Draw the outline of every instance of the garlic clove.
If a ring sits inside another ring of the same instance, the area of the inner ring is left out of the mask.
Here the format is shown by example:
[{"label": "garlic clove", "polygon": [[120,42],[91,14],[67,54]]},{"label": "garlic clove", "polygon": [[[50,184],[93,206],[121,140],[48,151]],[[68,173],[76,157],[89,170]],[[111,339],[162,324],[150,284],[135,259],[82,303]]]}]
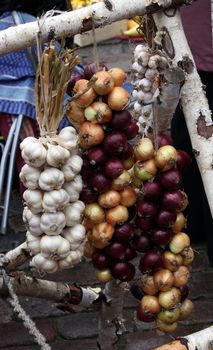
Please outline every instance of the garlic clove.
[{"label": "garlic clove", "polygon": [[79,192],[74,189],[73,181],[69,182],[65,182],[63,186],[63,187],[66,191],[68,194],[70,199],[68,200],[71,202],[76,202],[79,198]]},{"label": "garlic clove", "polygon": [[40,237],[36,237],[33,235],[32,235],[28,230],[26,234],[26,239],[27,247],[30,253],[30,255],[34,255],[40,252],[40,243],[41,239]]},{"label": "garlic clove", "polygon": [[57,260],[65,258],[70,252],[70,243],[66,239],[59,235],[57,236],[50,236],[44,235],[41,239],[40,244],[41,254],[46,258],[52,260]]},{"label": "garlic clove", "polygon": [[42,143],[38,140],[37,141],[29,142],[25,143],[24,145],[21,153],[22,157],[26,163],[27,164],[34,167],[38,168],[45,164],[47,152],[45,148]]},{"label": "garlic clove", "polygon": [[43,213],[41,217],[41,221],[40,226],[42,231],[48,235],[59,235],[62,231],[66,224],[65,216],[63,212],[58,212],[54,213]]},{"label": "garlic clove", "polygon": [[59,268],[60,269],[65,269],[73,267],[73,265],[77,264],[81,261],[82,257],[82,255],[80,251],[78,250],[74,251],[71,251],[68,256],[64,259],[63,259],[58,262]]},{"label": "garlic clove", "polygon": [[20,179],[25,186],[26,187],[29,189],[34,190],[38,188],[39,187],[38,183],[41,172],[40,169],[33,167],[27,164],[25,164],[22,168],[20,173],[19,176]]},{"label": "garlic clove", "polygon": [[42,201],[43,193],[39,190],[29,190],[27,189],[23,194],[23,198],[26,204],[31,211],[35,214],[42,212],[43,208],[42,207]]},{"label": "garlic clove", "polygon": [[41,174],[39,178],[39,186],[41,190],[48,191],[57,190],[61,188],[64,182],[64,176],[63,172],[58,169],[53,167],[54,168],[49,167],[51,168],[46,168]]},{"label": "garlic clove", "polygon": [[53,273],[57,271],[58,269],[58,262],[53,260],[47,259],[46,258],[41,255],[43,254],[38,254],[34,256],[32,260],[32,265],[40,271],[47,273]]},{"label": "garlic clove", "polygon": [[61,145],[53,145],[49,143],[48,142],[47,147],[48,147],[46,159],[47,163],[51,166],[56,167],[54,168],[59,168],[64,165],[67,160],[69,159],[70,155],[69,151],[65,148],[60,146]]},{"label": "garlic clove", "polygon": [[43,234],[40,227],[41,216],[37,214],[35,214],[27,207],[25,207],[23,211],[23,215],[22,217],[26,227],[29,232],[33,235],[37,237],[37,236],[41,236]]},{"label": "garlic clove", "polygon": [[66,226],[70,227],[74,226],[82,221],[82,211],[81,211],[73,205],[75,203],[71,203],[64,209],[64,213],[66,222]]},{"label": "garlic clove", "polygon": [[60,146],[64,147],[69,150],[72,150],[76,148],[77,146],[78,139],[76,131],[73,127],[70,126],[62,129],[57,137],[57,142]]},{"label": "garlic clove", "polygon": [[83,163],[83,161],[81,157],[77,155],[74,155],[70,157],[64,165],[61,170],[63,171],[65,179],[65,181],[70,181],[74,179],[76,174],[80,173]]},{"label": "garlic clove", "polygon": [[68,227],[62,231],[62,236],[67,239],[70,243],[71,244],[81,243],[85,238],[86,234],[86,230],[84,226],[80,224],[76,224],[76,225],[72,227]]}]

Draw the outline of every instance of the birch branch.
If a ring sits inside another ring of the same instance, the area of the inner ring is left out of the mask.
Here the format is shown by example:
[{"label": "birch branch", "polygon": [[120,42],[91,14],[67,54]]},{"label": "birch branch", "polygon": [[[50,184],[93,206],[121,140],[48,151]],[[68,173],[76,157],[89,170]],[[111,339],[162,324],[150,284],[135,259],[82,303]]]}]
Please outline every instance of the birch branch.
[{"label": "birch branch", "polygon": [[[207,99],[204,92],[202,83],[196,69],[194,61],[184,33],[179,10],[176,9],[176,13],[174,16],[166,16],[170,14],[169,10],[166,11],[167,15],[163,11],[153,14],[153,17],[158,30],[162,33],[162,38],[164,38],[164,42],[170,41],[174,47],[174,51],[175,55],[172,62],[182,66],[186,73],[186,78],[181,93],[181,102],[192,145],[196,158],[201,175],[207,197],[212,214],[213,216],[213,188],[212,184],[213,172],[213,125]],[[162,43],[163,48],[167,50],[166,46]]]},{"label": "birch branch", "polygon": [[31,258],[27,248],[26,242],[25,242],[23,243],[14,249],[10,251],[5,254],[5,258],[9,261],[8,262],[5,267],[6,271],[8,272],[14,270],[18,267],[22,265]]},{"label": "birch branch", "polygon": [[205,329],[187,336],[171,342],[167,344],[154,349],[152,350],[208,350],[206,349],[211,350],[213,349],[213,326],[210,327]]},{"label": "birch branch", "polygon": [[[47,42],[54,32],[56,39],[58,39],[63,36],[72,36],[76,34],[90,30],[94,27],[101,27],[116,21],[133,17],[137,15],[142,15],[146,13],[151,13],[159,10],[165,7],[171,6],[174,0],[155,0],[151,4],[146,0],[133,0],[129,1],[119,0],[105,0],[101,2],[87,7],[80,8],[74,11],[66,12],[60,15],[52,17],[45,16],[38,21],[40,22],[33,22],[11,27],[0,32],[0,55],[1,55],[27,47],[32,46],[36,44],[36,37],[39,33],[40,42]],[[187,3],[191,0],[175,0],[175,4]]]}]

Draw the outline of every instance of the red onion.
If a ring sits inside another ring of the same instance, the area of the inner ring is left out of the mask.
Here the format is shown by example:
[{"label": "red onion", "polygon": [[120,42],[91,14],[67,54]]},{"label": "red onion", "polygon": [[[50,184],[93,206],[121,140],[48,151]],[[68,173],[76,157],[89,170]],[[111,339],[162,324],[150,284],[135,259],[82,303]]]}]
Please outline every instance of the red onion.
[{"label": "red onion", "polygon": [[124,160],[132,157],[134,153],[134,150],[132,145],[129,144],[131,143],[126,142],[126,145],[125,143],[124,149],[120,156],[122,160],[123,158]]},{"label": "red onion", "polygon": [[99,192],[104,192],[108,191],[111,187],[112,184],[111,180],[101,173],[97,173],[92,176],[91,182],[93,189]]},{"label": "red onion", "polygon": [[165,192],[162,197],[162,203],[163,207],[169,210],[174,211],[182,211],[187,207],[188,203],[188,201],[186,193],[180,190],[175,190],[173,191]]},{"label": "red onion", "polygon": [[117,242],[113,242],[104,249],[106,255],[114,259],[119,259],[119,260],[124,258],[125,256],[125,246],[121,243]]},{"label": "red onion", "polygon": [[86,79],[90,80],[91,78],[96,72],[97,71],[105,70],[106,71],[108,70],[104,63],[99,63],[98,68],[97,70],[97,65],[94,63],[89,63],[91,64],[87,64],[84,69],[84,75]]},{"label": "red onion", "polygon": [[97,252],[97,251],[93,253],[92,258],[92,262],[94,267],[100,270],[102,270],[108,267],[109,263],[109,259],[106,256],[106,255],[101,252]]},{"label": "red onion", "polygon": [[137,216],[135,220],[135,222],[136,226],[142,230],[143,231],[149,231],[152,227],[152,222],[150,218],[143,217],[139,216]]},{"label": "red onion", "polygon": [[123,131],[125,134],[128,140],[134,139],[138,133],[139,128],[136,122],[135,121],[131,121],[131,123],[124,129],[123,130]]},{"label": "red onion", "polygon": [[119,159],[113,158],[114,159],[110,159],[104,164],[103,171],[106,176],[114,179],[121,175],[124,169],[123,164]]},{"label": "red onion", "polygon": [[169,135],[163,134],[159,134],[157,138],[158,148],[159,148],[166,145],[173,145],[173,141],[172,139]]},{"label": "red onion", "polygon": [[161,268],[162,268],[163,264],[162,256],[158,252],[150,251],[143,256],[140,261],[139,268],[142,273],[147,273],[154,272]]},{"label": "red onion", "polygon": [[119,242],[127,242],[133,237],[134,233],[134,229],[132,224],[128,223],[124,223],[123,225],[117,226],[116,226],[115,230],[114,235],[113,237]]},{"label": "red onion", "polygon": [[116,131],[114,131],[105,136],[103,143],[104,150],[109,154],[111,155],[118,156],[124,151],[127,141],[126,137],[123,133]]},{"label": "red onion", "polygon": [[125,251],[125,255],[124,260],[126,261],[130,261],[134,259],[137,255],[136,251],[130,246],[127,246]]},{"label": "red onion", "polygon": [[132,117],[129,111],[127,110],[123,110],[125,111],[115,111],[113,112],[113,116],[111,120],[110,125],[114,130],[122,131],[130,125],[132,121]]},{"label": "red onion", "polygon": [[161,174],[160,179],[160,184],[165,188],[168,190],[175,190],[181,188],[182,184],[182,177],[180,171],[176,169],[172,169],[172,170],[167,171]]},{"label": "red onion", "polygon": [[162,247],[166,246],[169,242],[171,238],[171,231],[167,230],[156,229],[152,231],[151,236],[152,241],[154,242],[157,247]]},{"label": "red onion", "polygon": [[152,200],[154,201],[159,199],[159,197],[161,197],[163,192],[161,187],[159,183],[154,181],[152,182],[145,182],[142,189],[144,197],[147,200]]},{"label": "red onion", "polygon": [[85,156],[83,156],[83,164],[81,170],[81,175],[84,181],[86,181],[86,182],[91,178],[92,174],[92,168],[89,162],[87,157]]},{"label": "red onion", "polygon": [[135,269],[133,265],[131,263],[127,262],[118,262],[114,264],[113,264],[111,269],[112,275],[113,277],[122,281],[128,281],[132,280],[135,274]]},{"label": "red onion", "polygon": [[133,220],[135,218],[136,214],[136,206],[134,205],[135,206],[128,207],[128,211],[129,215],[128,220],[129,222]]},{"label": "red onion", "polygon": [[84,202],[85,204],[89,204],[94,203],[97,201],[99,193],[97,192],[91,188],[87,186],[85,186],[82,191],[80,195],[80,200]]},{"label": "red onion", "polygon": [[145,322],[151,322],[155,321],[156,317],[156,315],[151,314],[147,312],[140,306],[137,307],[136,315],[138,320]]},{"label": "red onion", "polygon": [[145,200],[138,202],[137,207],[137,212],[139,216],[148,218],[150,217],[154,217],[157,213],[158,209],[156,204],[155,202],[147,201],[143,201]]},{"label": "red onion", "polygon": [[182,302],[187,298],[189,293],[189,289],[188,285],[183,285],[179,287],[181,294],[181,302]]},{"label": "red onion", "polygon": [[89,161],[92,165],[98,165],[103,164],[106,160],[106,155],[102,147],[98,146],[94,147],[92,147],[92,148],[88,150],[87,156]]},{"label": "red onion", "polygon": [[131,293],[136,299],[141,300],[144,295],[143,289],[140,284],[140,280],[139,282],[137,281],[136,281],[131,285],[130,290]]},{"label": "red onion", "polygon": [[183,171],[187,169],[191,165],[191,161],[192,161],[190,157],[185,151],[181,150],[177,150],[178,157],[176,165],[178,169],[178,170]]},{"label": "red onion", "polygon": [[143,252],[142,253],[149,251],[151,247],[151,242],[147,235],[135,235],[132,240],[131,243],[132,247],[139,252]]},{"label": "red onion", "polygon": [[156,216],[155,220],[158,227],[161,228],[168,228],[173,227],[171,226],[175,223],[176,217],[176,213],[169,211],[165,209],[160,209]]}]

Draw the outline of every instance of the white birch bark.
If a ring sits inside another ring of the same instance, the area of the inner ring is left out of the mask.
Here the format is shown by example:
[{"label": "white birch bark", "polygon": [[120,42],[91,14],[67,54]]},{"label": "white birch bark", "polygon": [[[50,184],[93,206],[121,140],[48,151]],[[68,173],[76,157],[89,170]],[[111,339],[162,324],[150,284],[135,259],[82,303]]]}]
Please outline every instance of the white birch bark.
[{"label": "white birch bark", "polygon": [[[76,34],[90,30],[94,24],[95,27],[101,27],[116,21],[123,19],[131,18],[137,15],[142,15],[149,11],[155,11],[161,8],[170,6],[172,2],[171,0],[155,0],[151,5],[151,9],[149,6],[151,1],[143,0],[133,0],[129,1],[119,0],[103,0],[102,2],[73,11],[63,13],[63,14],[52,17],[45,16],[39,20],[39,26],[37,22],[33,22],[16,26],[14,26],[0,32],[0,55],[26,47],[32,46],[36,44],[36,37],[39,31],[40,38],[42,42],[49,41],[49,37],[53,32],[58,40],[61,36],[72,36]],[[190,0],[176,0],[176,2],[182,3]]]},{"label": "white birch bark", "polygon": [[[174,64],[180,63],[183,61],[187,66],[187,61],[191,60],[195,66],[186,74],[186,79],[181,92],[181,102],[187,126],[191,140],[192,146],[194,150],[206,193],[212,215],[213,215],[213,188],[212,184],[213,174],[213,124],[211,118],[211,114],[201,81],[196,69],[194,61],[183,30],[180,13],[177,9],[175,16],[170,17],[161,11],[154,14],[153,17],[158,30],[163,31],[165,27],[169,34],[173,44],[175,53],[175,56],[173,60]],[[172,10],[167,10],[167,13],[171,13]]]},{"label": "white birch bark", "polygon": [[166,344],[152,350],[208,350],[206,349],[211,350],[213,349],[213,326],[210,327],[203,330],[184,337],[178,340],[173,341],[170,343]]}]

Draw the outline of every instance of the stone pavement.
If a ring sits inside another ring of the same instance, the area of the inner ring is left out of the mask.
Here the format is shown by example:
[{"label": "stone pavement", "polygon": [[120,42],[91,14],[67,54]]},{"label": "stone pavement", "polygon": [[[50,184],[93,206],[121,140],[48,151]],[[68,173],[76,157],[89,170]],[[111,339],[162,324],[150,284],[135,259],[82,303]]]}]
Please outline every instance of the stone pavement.
[{"label": "stone pavement", "polygon": [[[206,252],[205,244],[193,245],[195,253],[190,284],[190,298],[195,302],[195,311],[191,318],[186,321],[180,323],[178,329],[174,334],[162,336],[157,334],[154,328],[153,324],[146,324],[136,321],[134,315],[136,304],[135,300],[128,292],[126,296],[124,315],[126,320],[126,325],[128,332],[126,335],[126,344],[121,347],[124,350],[150,350],[154,347],[169,341],[174,337],[189,334],[205,328],[213,324],[213,270],[210,266]],[[75,314],[60,311],[55,305],[47,301],[43,300],[22,297],[20,300],[22,305],[27,312],[35,321],[37,326],[44,335],[51,346],[52,350],[97,350],[96,341],[98,330],[98,315],[97,311],[86,311]],[[36,350],[40,348],[35,345],[32,337],[26,330],[6,302],[0,299],[0,350]],[[131,65],[131,53],[135,44],[131,42],[123,41],[119,39],[114,39],[99,44],[99,59],[105,63],[110,67],[120,66],[129,74]],[[0,236],[0,252],[5,252],[15,247],[24,240],[24,229],[21,218],[22,202],[18,196],[14,195],[11,202],[8,232],[7,236]],[[84,261],[72,270],[67,270],[45,277],[57,281],[75,282],[81,285],[97,286],[98,285],[94,275],[94,270],[90,262]],[[79,49],[79,53],[83,64],[93,62],[93,47],[87,47]]]}]

